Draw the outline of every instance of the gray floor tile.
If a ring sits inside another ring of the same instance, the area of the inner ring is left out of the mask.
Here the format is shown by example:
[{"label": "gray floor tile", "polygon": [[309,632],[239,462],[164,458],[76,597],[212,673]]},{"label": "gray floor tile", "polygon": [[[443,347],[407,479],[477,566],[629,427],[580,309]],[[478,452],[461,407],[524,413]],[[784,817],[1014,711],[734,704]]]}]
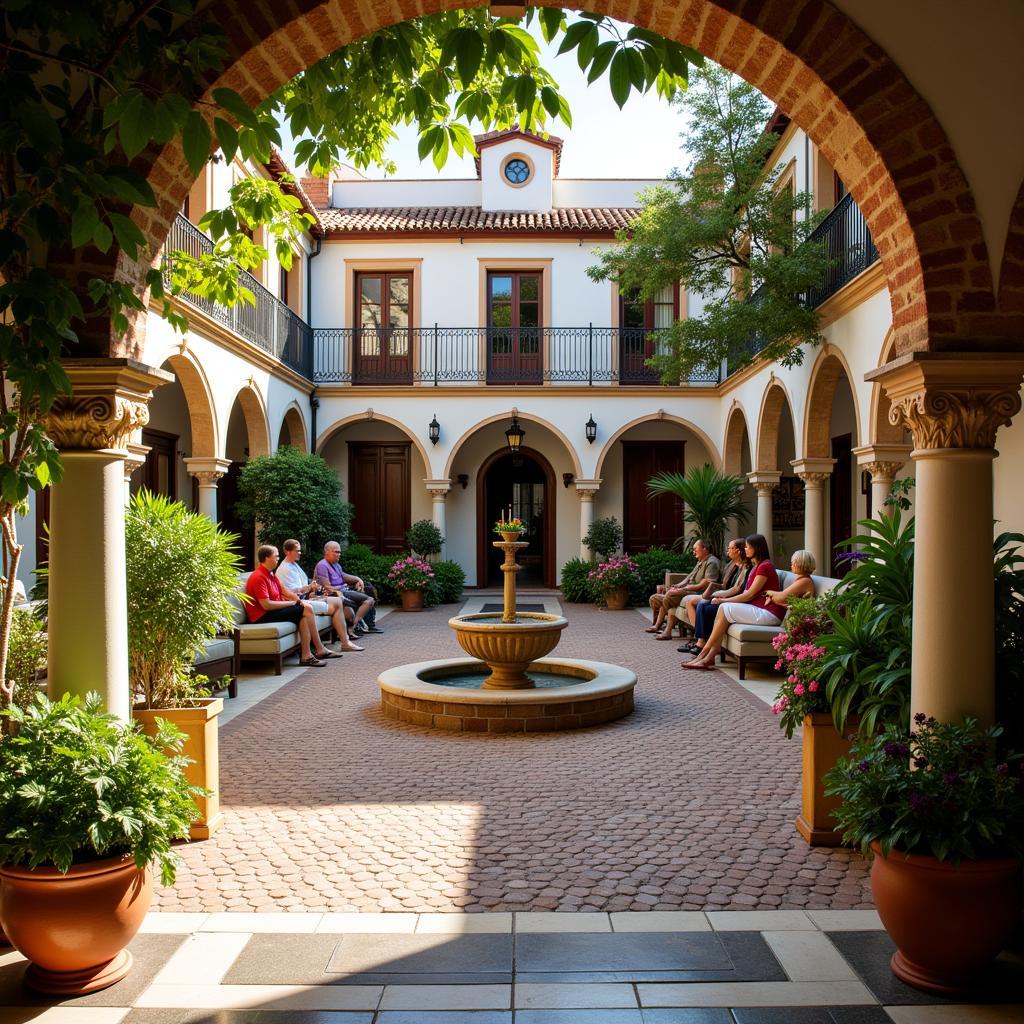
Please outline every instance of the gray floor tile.
[{"label": "gray floor tile", "polygon": [[638,1009],[621,1009],[574,1009],[516,1010],[516,1024],[643,1024],[642,1012]]},{"label": "gray floor tile", "polygon": [[729,1009],[713,1008],[660,1008],[641,1010],[643,1024],[733,1024],[734,1019]]},{"label": "gray floor tile", "polygon": [[649,933],[535,934],[516,936],[516,971],[533,972],[599,972],[731,970],[735,967],[715,933]]},{"label": "gray floor tile", "polygon": [[891,1024],[891,1018],[881,1006],[840,1006],[838,1007],[830,1007],[829,1012],[835,1024]]},{"label": "gray floor tile", "polygon": [[729,977],[721,975],[722,980],[750,981],[787,981],[787,975],[761,934],[757,932],[728,931],[716,933],[736,969],[734,974]]},{"label": "gray floor tile", "polygon": [[230,985],[257,984],[289,985],[329,984],[328,965],[342,937],[338,935],[299,933],[295,934],[254,934],[227,972],[222,983]]},{"label": "gray floor tile", "polygon": [[351,974],[435,974],[479,974],[512,971],[512,935],[457,935],[417,934],[413,935],[343,935],[326,968],[328,972]]},{"label": "gray floor tile", "polygon": [[914,1005],[962,1003],[1024,1003],[1024,961],[1019,950],[1005,952],[979,979],[978,992],[968,999],[952,999],[926,993],[903,983],[892,974],[889,961],[896,947],[885,932],[873,931],[828,932],[829,938],[882,1005]]},{"label": "gray floor tile", "polygon": [[381,1011],[376,1018],[376,1024],[512,1024],[512,1011],[406,1011]]},{"label": "gray floor tile", "polygon": [[110,988],[78,998],[62,999],[34,993],[22,985],[22,978],[28,962],[21,960],[0,967],[0,1006],[45,1006],[56,1005],[112,1007],[132,1005],[135,1000],[151,983],[155,976],[187,937],[179,934],[145,934],[136,936],[129,947],[134,959],[133,968],[126,978]]},{"label": "gray floor tile", "polygon": [[512,984],[514,976],[511,971],[503,972],[449,973],[445,972],[427,973],[394,973],[384,971],[326,975],[325,984],[342,985],[430,985]]},{"label": "gray floor tile", "polygon": [[881,1006],[847,1006],[843,1007],[755,1007],[735,1008],[731,1011],[737,1024],[891,1024],[891,1019]]}]

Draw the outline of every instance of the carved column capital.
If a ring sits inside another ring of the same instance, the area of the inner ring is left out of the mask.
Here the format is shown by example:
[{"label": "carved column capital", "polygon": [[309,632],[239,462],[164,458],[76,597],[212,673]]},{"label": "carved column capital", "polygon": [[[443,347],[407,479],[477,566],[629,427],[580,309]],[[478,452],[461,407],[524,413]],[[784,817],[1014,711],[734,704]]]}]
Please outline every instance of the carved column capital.
[{"label": "carved column capital", "polygon": [[124,465],[125,480],[129,480],[134,473],[145,464],[147,456],[150,450],[150,446],[132,443],[127,443],[127,453]]},{"label": "carved column capital", "polygon": [[755,488],[759,495],[769,494],[778,487],[782,475],[780,471],[757,471],[747,474],[747,479],[751,485]]},{"label": "carved column capital", "polygon": [[171,374],[128,359],[65,360],[63,365],[72,385],[72,395],[59,397],[44,417],[45,429],[61,452],[87,451],[111,451],[125,455],[132,432],[148,423],[148,403],[155,388],[174,379]]},{"label": "carved column capital", "polygon": [[1008,425],[1021,407],[1020,387],[1024,369],[1024,358],[1014,353],[940,353],[914,353],[902,357],[866,375],[866,379],[880,381],[891,401],[889,420],[895,426],[904,426],[912,432],[915,450],[958,449],[993,449],[999,427]]},{"label": "carved column capital", "polygon": [[877,481],[884,481],[891,482],[905,463],[902,461],[873,461],[875,462],[861,463],[861,467],[870,473],[872,480]]},{"label": "carved column capital", "polygon": [[599,491],[602,480],[598,479],[590,480],[575,480],[575,489],[581,501],[588,502],[592,502],[594,498]]},{"label": "carved column capital", "polygon": [[791,462],[796,473],[803,481],[806,488],[821,488],[831,475],[836,459],[799,459]]},{"label": "carved column capital", "polygon": [[434,501],[444,501],[451,489],[451,481],[447,478],[443,479],[425,479],[424,482],[426,489]]},{"label": "carved column capital", "polygon": [[183,460],[189,475],[195,478],[201,486],[216,486],[218,482],[227,472],[232,462],[226,459],[199,457],[191,457]]}]

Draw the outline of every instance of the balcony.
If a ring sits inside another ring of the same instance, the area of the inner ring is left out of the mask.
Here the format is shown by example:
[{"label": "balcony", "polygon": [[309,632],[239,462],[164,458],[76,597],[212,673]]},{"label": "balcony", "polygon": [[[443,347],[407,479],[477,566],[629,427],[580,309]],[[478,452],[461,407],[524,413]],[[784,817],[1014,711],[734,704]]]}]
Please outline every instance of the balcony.
[{"label": "balcony", "polygon": [[[658,332],[606,327],[513,328],[435,327],[421,328],[386,328],[368,329],[334,328],[313,329],[314,381],[318,384],[348,384],[357,386],[452,385],[541,386],[547,384],[586,386],[660,386],[660,375],[645,364],[658,350]],[[718,367],[694,374],[684,385],[718,385]]]},{"label": "balcony", "polygon": [[[233,307],[225,307],[192,293],[185,292],[178,296],[206,315],[257,346],[290,368],[308,379],[313,379],[313,331],[306,322],[244,270],[240,275],[240,283],[255,295],[255,305],[242,302]],[[171,228],[164,246],[164,253],[179,250],[197,257],[213,250],[214,242],[183,216],[179,214]],[[170,276],[165,259],[164,284],[170,288]]]}]

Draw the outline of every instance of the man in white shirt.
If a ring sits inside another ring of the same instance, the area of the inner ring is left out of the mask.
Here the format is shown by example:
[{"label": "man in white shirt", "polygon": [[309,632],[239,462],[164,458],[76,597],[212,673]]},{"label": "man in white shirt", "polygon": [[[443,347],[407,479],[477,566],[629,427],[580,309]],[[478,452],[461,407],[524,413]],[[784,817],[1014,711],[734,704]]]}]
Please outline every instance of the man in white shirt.
[{"label": "man in white shirt", "polygon": [[276,576],[287,589],[300,596],[310,600],[315,614],[329,614],[342,651],[358,652],[365,649],[352,642],[349,633],[349,626],[346,620],[346,611],[351,615],[351,609],[346,609],[342,597],[319,595],[320,587],[318,583],[311,582],[299,563],[302,552],[301,543],[294,539],[288,539],[282,544],[283,558],[276,571]]}]

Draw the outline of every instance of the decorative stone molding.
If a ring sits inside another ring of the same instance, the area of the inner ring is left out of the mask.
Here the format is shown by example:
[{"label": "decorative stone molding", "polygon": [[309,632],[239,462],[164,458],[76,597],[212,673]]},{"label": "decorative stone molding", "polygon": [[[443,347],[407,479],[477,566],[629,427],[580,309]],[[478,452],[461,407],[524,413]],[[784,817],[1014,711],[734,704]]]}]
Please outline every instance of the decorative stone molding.
[{"label": "decorative stone molding", "polygon": [[592,502],[599,490],[602,480],[598,479],[592,480],[575,480],[575,488],[579,497],[581,502]]},{"label": "decorative stone molding", "polygon": [[811,472],[801,472],[796,475],[804,482],[806,488],[810,489],[821,488],[830,477],[831,473]]},{"label": "decorative stone molding", "polygon": [[915,449],[993,449],[999,427],[1008,425],[1021,408],[1020,386],[1024,370],[1024,358],[1014,353],[918,353],[901,357],[866,375],[866,380],[879,380],[892,402],[888,420],[895,426],[904,426],[912,432]]},{"label": "decorative stone molding", "polygon": [[214,458],[191,457],[183,460],[189,475],[195,478],[201,486],[216,486],[218,482],[227,472],[231,464],[231,460]]},{"label": "decorative stone molding", "polygon": [[451,489],[451,481],[448,479],[439,479],[435,480],[427,479],[424,482],[426,489],[431,496],[433,501],[444,500]]},{"label": "decorative stone molding", "polygon": [[782,474],[778,471],[772,472],[759,471],[746,474],[749,482],[755,489],[759,495],[769,494],[778,487]]},{"label": "decorative stone molding", "polygon": [[801,459],[792,461],[791,465],[796,473],[804,482],[806,488],[821,488],[831,475],[836,459]]},{"label": "decorative stone molding", "polygon": [[869,469],[870,465],[883,463],[895,465],[895,472],[910,460],[912,450],[909,445],[885,444],[873,444],[852,449],[852,454],[856,456],[859,467]]},{"label": "decorative stone molding", "polygon": [[171,374],[128,359],[91,360],[65,360],[63,365],[72,385],[72,395],[59,397],[44,418],[45,429],[58,449],[63,452],[86,451],[112,451],[125,455],[132,432],[148,423],[148,403],[155,388],[174,379]]},{"label": "decorative stone molding", "polygon": [[905,463],[902,461],[876,461],[874,462],[862,463],[861,467],[869,472],[873,481],[880,481],[891,482]]},{"label": "decorative stone molding", "polygon": [[128,454],[125,460],[124,469],[125,477],[126,481],[130,480],[133,474],[145,464],[147,455],[151,449],[149,446],[133,443],[129,443],[126,445]]}]

